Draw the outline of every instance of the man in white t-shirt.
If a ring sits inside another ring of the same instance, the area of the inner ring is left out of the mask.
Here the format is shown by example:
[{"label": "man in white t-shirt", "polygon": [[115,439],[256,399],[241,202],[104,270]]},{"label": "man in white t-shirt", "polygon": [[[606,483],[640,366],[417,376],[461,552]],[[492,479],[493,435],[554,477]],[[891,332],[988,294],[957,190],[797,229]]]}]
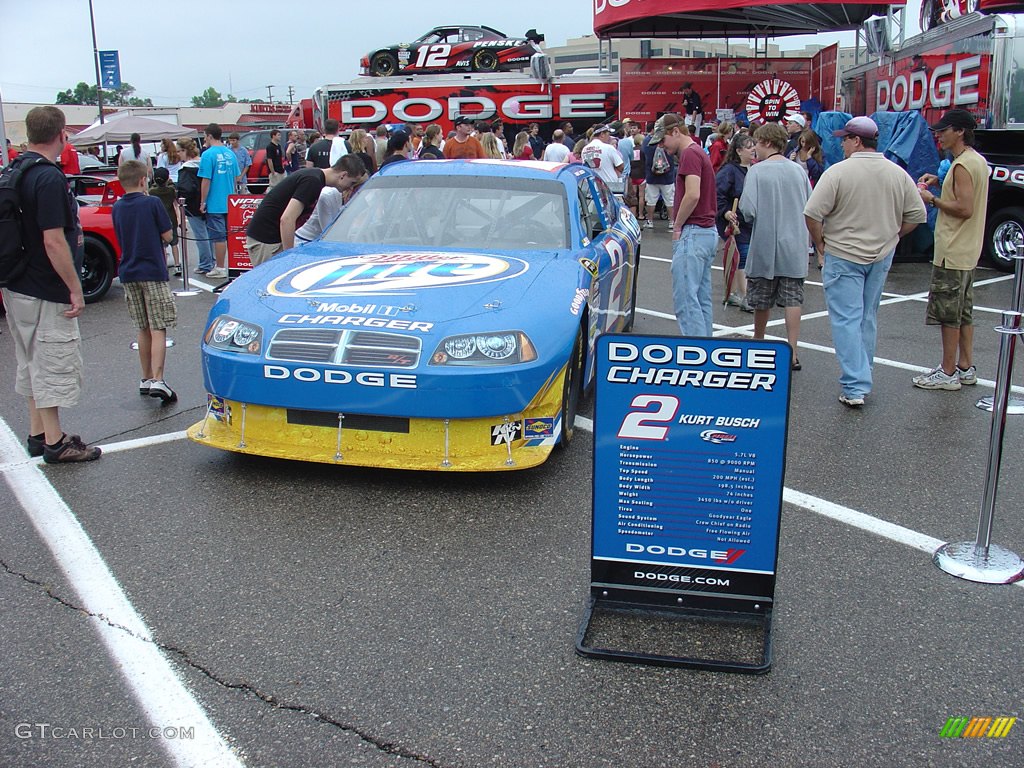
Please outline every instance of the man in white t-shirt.
[{"label": "man in white t-shirt", "polygon": [[613,132],[608,124],[595,128],[592,140],[581,150],[582,162],[597,172],[598,176],[604,180],[612,190],[621,193],[622,189],[621,175],[624,168],[622,157],[614,145]]},{"label": "man in white t-shirt", "polygon": [[551,143],[545,149],[543,153],[542,159],[548,162],[563,163],[567,162],[571,151],[563,144],[564,132],[560,129],[556,129],[553,134]]}]

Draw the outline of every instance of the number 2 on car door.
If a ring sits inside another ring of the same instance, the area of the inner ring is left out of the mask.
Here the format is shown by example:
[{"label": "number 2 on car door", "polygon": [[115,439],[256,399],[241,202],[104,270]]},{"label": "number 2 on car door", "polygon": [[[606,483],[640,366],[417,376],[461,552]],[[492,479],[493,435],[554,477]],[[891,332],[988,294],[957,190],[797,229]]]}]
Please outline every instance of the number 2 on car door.
[{"label": "number 2 on car door", "polygon": [[451,46],[447,44],[436,44],[419,48],[417,58],[415,64],[416,68],[443,68],[447,66],[448,58],[451,51]]}]

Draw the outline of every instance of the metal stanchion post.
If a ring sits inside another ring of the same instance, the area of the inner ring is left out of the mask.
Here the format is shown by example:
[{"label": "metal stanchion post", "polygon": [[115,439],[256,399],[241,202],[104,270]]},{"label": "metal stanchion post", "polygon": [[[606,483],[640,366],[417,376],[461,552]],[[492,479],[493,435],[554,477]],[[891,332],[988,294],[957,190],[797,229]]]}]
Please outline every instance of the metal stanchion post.
[{"label": "metal stanchion post", "polygon": [[[976,541],[945,544],[937,550],[933,558],[936,565],[945,572],[970,581],[994,584],[1012,583],[1024,577],[1024,561],[1014,552],[991,543],[992,524],[999,476],[1016,336],[1023,335],[1022,320],[1023,316],[1020,312],[1008,311],[1002,314],[1003,324],[996,330],[1002,334],[993,408],[986,480]],[[1018,261],[1018,278],[1021,265]]]},{"label": "metal stanchion post", "polygon": [[178,198],[179,209],[182,213],[179,224],[180,228],[179,241],[181,245],[182,273],[182,288],[171,292],[176,296],[193,296],[197,295],[201,292],[195,289],[191,289],[189,283],[190,275],[188,255],[187,236],[187,218],[184,214],[185,208],[185,198]]},{"label": "metal stanchion post", "polygon": [[[1019,313],[1024,312],[1024,242],[1017,245],[1015,257],[1015,271],[1010,310]],[[1024,415],[1024,399],[1010,396],[1005,411],[1007,415]],[[994,396],[984,396],[977,401],[976,407],[983,410],[993,411]]]}]

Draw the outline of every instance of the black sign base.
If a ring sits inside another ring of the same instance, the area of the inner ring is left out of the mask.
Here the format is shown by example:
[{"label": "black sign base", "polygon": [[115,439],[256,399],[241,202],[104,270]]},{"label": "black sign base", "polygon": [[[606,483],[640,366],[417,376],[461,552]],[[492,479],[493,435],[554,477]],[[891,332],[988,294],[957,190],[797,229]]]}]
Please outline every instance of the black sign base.
[{"label": "black sign base", "polygon": [[[591,596],[576,641],[576,650],[580,655],[608,660],[654,665],[682,667],[712,671],[765,675],[771,668],[771,607],[766,606],[756,613],[694,608],[653,606],[649,604],[609,600]],[[714,658],[724,649],[733,650],[732,658]],[[628,649],[616,650],[605,645],[636,646]]]}]

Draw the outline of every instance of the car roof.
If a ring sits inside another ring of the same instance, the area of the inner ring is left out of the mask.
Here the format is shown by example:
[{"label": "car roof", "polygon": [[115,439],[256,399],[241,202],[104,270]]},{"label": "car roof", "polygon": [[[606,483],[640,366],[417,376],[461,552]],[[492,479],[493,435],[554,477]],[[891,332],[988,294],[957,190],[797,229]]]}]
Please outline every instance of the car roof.
[{"label": "car roof", "polygon": [[472,160],[420,160],[394,163],[384,166],[378,173],[381,177],[418,176],[477,176],[527,178],[575,183],[575,179],[590,173],[589,169],[579,164],[570,165],[543,161],[520,161],[489,159],[476,159]]},{"label": "car roof", "polygon": [[445,30],[461,30],[474,29],[484,31],[495,36],[495,39],[502,39],[507,37],[505,34],[493,28],[486,26],[468,25],[458,24],[452,25],[442,25],[436,26],[424,35]]}]

